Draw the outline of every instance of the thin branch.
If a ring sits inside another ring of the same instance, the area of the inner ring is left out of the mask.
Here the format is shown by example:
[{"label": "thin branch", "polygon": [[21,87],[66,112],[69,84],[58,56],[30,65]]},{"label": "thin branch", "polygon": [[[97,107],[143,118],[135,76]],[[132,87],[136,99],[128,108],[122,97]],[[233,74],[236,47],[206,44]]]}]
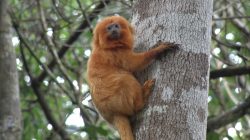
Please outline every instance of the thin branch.
[{"label": "thin branch", "polygon": [[232,1],[228,2],[228,3],[229,4],[221,6],[220,9],[218,9],[214,10],[213,15],[214,15],[222,11],[226,10],[231,7],[235,4],[240,3],[237,1]]},{"label": "thin branch", "polygon": [[48,46],[48,48],[53,57],[53,58],[56,62],[56,64],[58,64],[60,72],[61,72],[63,76],[66,80],[70,86],[73,91],[76,92],[76,90],[72,82],[72,81],[68,75],[62,63],[59,58],[55,49],[55,45],[50,37],[46,34],[47,32],[48,27],[45,16],[43,8],[41,6],[40,0],[36,0],[37,2],[37,6],[39,10],[40,21],[42,26],[43,31],[43,35],[45,39],[45,41]]},{"label": "thin branch", "polygon": [[226,77],[233,76],[241,75],[250,74],[250,66],[245,66],[241,67],[237,67],[225,68],[218,70],[214,70],[210,72],[210,79],[214,79],[222,77]]},{"label": "thin branch", "polygon": [[212,39],[218,43],[219,44],[227,47],[232,49],[239,50],[242,48],[247,48],[245,47],[244,47],[241,45],[230,43],[224,42],[220,40],[216,37],[215,36],[214,34],[212,37]]},{"label": "thin branch", "polygon": [[[31,80],[32,78],[33,80],[33,75],[32,75],[28,66],[28,64],[24,54],[23,46],[24,45],[20,44],[20,49],[22,61],[23,61],[24,67],[27,73]],[[22,43],[22,42],[21,41],[21,43]]]},{"label": "thin branch", "polygon": [[[21,47],[21,52],[24,64],[24,68],[25,68],[28,74],[31,79],[31,86],[33,90],[37,97],[39,104],[40,104],[43,111],[48,121],[53,127],[56,132],[60,135],[62,139],[66,140],[70,140],[70,138],[67,133],[66,130],[64,130],[63,126],[59,124],[51,113],[53,113],[52,112],[48,105],[47,106],[47,102],[43,95],[37,86],[39,82],[32,76],[26,60],[24,56],[22,48]],[[18,35],[20,40],[28,50],[31,54],[36,60],[42,66],[45,71],[49,73],[49,74],[52,78],[52,80],[54,76],[52,76],[48,69],[45,65],[43,65],[30,48],[26,41],[23,39],[18,29],[18,28],[17,24],[13,22],[13,25]],[[54,77],[54,81],[60,88],[64,89],[63,88],[59,83],[57,83],[57,79],[56,81]]]},{"label": "thin branch", "polygon": [[47,102],[40,90],[39,91],[38,85],[39,81],[38,81],[34,79],[33,79],[31,83],[31,87],[32,87],[36,95],[41,106],[46,117],[53,127],[56,132],[60,135],[63,140],[70,140],[70,138],[67,132],[62,125],[61,125],[57,122],[55,118],[52,114],[52,111],[47,104]]},{"label": "thin branch", "polygon": [[237,19],[235,19],[231,21],[233,22],[232,23],[241,31],[247,36],[249,37],[250,36],[250,32],[246,25],[244,23]]},{"label": "thin branch", "polygon": [[[58,54],[57,52],[59,58],[62,58],[68,50],[73,43],[78,39],[82,32],[82,30],[88,27],[88,21],[86,20],[85,19],[82,23],[76,30],[69,38],[58,52]],[[97,6],[89,16],[89,21],[93,21],[94,20],[96,16],[94,16],[101,12],[99,9],[101,9],[105,7],[105,4],[107,4],[111,1],[109,0],[104,0],[104,2],[102,2],[99,4]],[[38,77],[38,81],[42,81],[46,78],[47,74],[46,72],[42,72]],[[48,67],[52,70],[55,66],[56,62],[57,61],[53,59],[49,64]]]},{"label": "thin branch", "polygon": [[235,105],[239,103],[239,101],[236,97],[234,93],[233,95],[231,88],[230,90],[229,83],[228,84],[227,80],[223,80],[223,82],[222,83],[225,89],[226,93],[229,98],[229,100],[230,100],[234,103],[232,104],[236,104]]},{"label": "thin branch", "polygon": [[25,57],[22,45],[21,46],[20,51],[21,49],[21,55],[24,65],[24,67],[29,76],[31,80],[31,86],[34,91],[35,95],[36,94],[38,101],[42,108],[45,115],[49,122],[53,127],[56,132],[60,135],[63,140],[70,140],[70,138],[66,131],[67,130],[64,130],[63,126],[60,125],[56,120],[52,114],[52,112],[48,105],[47,106],[47,102],[40,90],[37,87],[37,82],[33,77],[28,66],[27,61]]},{"label": "thin branch", "polygon": [[224,20],[228,20],[239,19],[250,19],[250,16],[234,16],[230,17],[225,17],[217,18],[213,18],[214,21]]},{"label": "thin branch", "polygon": [[[42,67],[48,74],[51,78],[53,82],[54,81],[59,88],[62,89],[62,90],[70,99],[74,104],[80,105],[77,99],[74,99],[71,95],[69,91],[68,91],[58,82],[53,74],[48,67],[41,62],[34,53],[29,46],[29,45],[23,38],[21,34],[18,29],[17,25],[14,22],[13,24],[15,25],[13,25],[18,35],[20,40],[25,46],[31,54],[35,59]],[[82,115],[85,122],[86,123],[90,122],[90,120],[89,116],[88,116],[86,111],[82,109]],[[36,82],[37,89],[36,90],[33,88],[35,92],[41,92],[39,91],[39,87],[38,85],[40,81],[36,81],[38,80],[34,78],[31,79],[31,85],[32,83],[32,82]],[[43,107],[44,112],[46,109],[44,111],[44,109]]]},{"label": "thin branch", "polygon": [[223,59],[216,55],[211,52],[212,57],[221,62],[224,64],[228,65],[229,66],[234,66],[231,64],[232,63],[227,60]]},{"label": "thin branch", "polygon": [[[90,122],[90,118],[87,114],[89,113],[84,109],[86,108],[81,107],[81,103],[78,98],[80,97],[78,97],[80,94],[81,90],[81,84],[79,87],[78,93],[72,81],[66,72],[65,68],[64,68],[62,63],[55,49],[55,43],[54,45],[50,37],[46,35],[47,29],[47,23],[45,17],[44,12],[40,4],[40,0],[37,0],[37,4],[39,11],[41,24],[42,26],[45,39],[46,42],[51,53],[53,57],[53,59],[59,67],[59,69],[62,74],[73,90],[74,95],[75,99],[71,101],[75,104],[79,106],[81,110],[81,114],[84,122],[87,124]],[[88,18],[85,17],[85,20],[87,20],[89,26],[90,26],[90,22],[89,22]]]},{"label": "thin branch", "polygon": [[50,77],[56,84],[59,88],[69,96],[69,98],[73,100],[74,99],[70,96],[68,95],[70,95],[69,91],[66,90],[56,79],[56,78],[49,68],[40,61],[40,60],[35,54],[32,50],[30,46],[25,40],[21,34],[18,28],[18,25],[17,24],[13,22],[13,26],[16,31],[17,34],[20,40],[28,50],[29,52],[34,58],[37,62]]},{"label": "thin branch", "polygon": [[[246,25],[246,24],[241,21],[242,20],[237,19],[233,19],[232,21],[231,19],[232,24],[233,24],[242,32],[248,37],[250,36],[250,31]],[[228,7],[227,12],[230,16],[234,16],[234,12],[233,8],[229,8]]]},{"label": "thin branch", "polygon": [[244,100],[245,101],[241,103],[235,107],[228,111],[220,115],[215,117],[208,120],[207,130],[208,132],[219,128],[228,124],[232,123],[232,122],[237,120],[248,113],[249,112],[250,104],[250,95],[248,98]]},{"label": "thin branch", "polygon": [[211,82],[210,87],[211,91],[213,92],[215,97],[218,98],[218,102],[221,108],[221,110],[219,110],[224,112],[226,109],[226,104],[225,97],[221,91],[220,89],[220,85],[218,79],[213,85]]},{"label": "thin branch", "polygon": [[88,25],[89,29],[90,27],[91,32],[93,32],[93,29],[90,21],[86,14],[85,10],[83,10],[83,8],[81,4],[80,0],[76,0],[81,11],[83,16],[85,17],[83,18],[87,21]]},{"label": "thin branch", "polygon": [[52,0],[53,7],[55,8],[55,12],[65,21],[69,24],[72,24],[72,20],[71,22],[70,19],[64,15],[61,9],[58,8],[60,8],[58,4],[57,6],[57,1],[56,0]]}]

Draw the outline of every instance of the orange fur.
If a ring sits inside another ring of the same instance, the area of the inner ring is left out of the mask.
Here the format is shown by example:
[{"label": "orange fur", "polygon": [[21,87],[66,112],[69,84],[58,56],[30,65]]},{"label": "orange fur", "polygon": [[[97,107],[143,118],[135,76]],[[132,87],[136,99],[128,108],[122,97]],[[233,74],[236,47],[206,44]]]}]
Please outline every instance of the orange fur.
[{"label": "orange fur", "polygon": [[[143,108],[151,92],[155,80],[147,80],[142,87],[132,73],[141,70],[148,66],[154,59],[169,48],[177,46],[172,43],[160,43],[154,48],[146,52],[138,53],[133,52],[133,48],[134,36],[133,29],[128,21],[122,17],[118,16],[112,16],[104,19],[96,25],[94,32],[93,45],[92,43],[93,50],[88,62],[88,66],[87,70],[88,76],[88,81],[90,86],[92,99],[96,107],[105,119],[117,128],[122,140],[134,140],[130,124],[128,118]],[[114,39],[110,39],[112,32],[107,30],[107,27],[114,24],[118,25],[116,30],[119,32],[119,38]]]}]

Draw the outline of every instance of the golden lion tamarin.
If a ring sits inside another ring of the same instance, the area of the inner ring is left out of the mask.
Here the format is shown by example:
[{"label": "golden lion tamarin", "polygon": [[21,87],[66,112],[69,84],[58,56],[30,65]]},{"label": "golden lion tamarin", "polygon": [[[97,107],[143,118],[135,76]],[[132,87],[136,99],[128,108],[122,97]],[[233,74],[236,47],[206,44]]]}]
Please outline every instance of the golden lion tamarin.
[{"label": "golden lion tamarin", "polygon": [[116,127],[121,137],[121,140],[134,140],[129,119],[130,116],[141,110],[147,101],[155,81],[154,79],[148,80],[142,86],[134,76],[132,72],[140,71],[146,67],[158,56],[164,52],[169,48],[176,47],[177,45],[173,43],[160,43],[154,48],[146,52],[138,53],[133,52],[134,32],[129,22],[124,18],[120,16],[111,16],[106,18],[105,18],[96,25],[94,32],[92,48],[92,53],[89,59],[87,69],[88,80],[91,91],[91,97],[96,107],[104,118],[105,119]]}]

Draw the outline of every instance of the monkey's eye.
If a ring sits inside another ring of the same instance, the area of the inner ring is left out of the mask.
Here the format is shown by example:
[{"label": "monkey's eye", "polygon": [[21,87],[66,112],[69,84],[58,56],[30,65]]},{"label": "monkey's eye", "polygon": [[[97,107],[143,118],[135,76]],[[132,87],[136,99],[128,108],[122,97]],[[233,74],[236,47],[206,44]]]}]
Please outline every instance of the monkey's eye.
[{"label": "monkey's eye", "polygon": [[107,28],[108,30],[112,30],[110,29],[113,27],[109,26]]},{"label": "monkey's eye", "polygon": [[120,29],[120,25],[116,23],[114,23],[109,25],[105,28],[109,31],[119,30]]},{"label": "monkey's eye", "polygon": [[115,29],[116,28],[119,28],[119,25],[118,24],[114,24]]}]

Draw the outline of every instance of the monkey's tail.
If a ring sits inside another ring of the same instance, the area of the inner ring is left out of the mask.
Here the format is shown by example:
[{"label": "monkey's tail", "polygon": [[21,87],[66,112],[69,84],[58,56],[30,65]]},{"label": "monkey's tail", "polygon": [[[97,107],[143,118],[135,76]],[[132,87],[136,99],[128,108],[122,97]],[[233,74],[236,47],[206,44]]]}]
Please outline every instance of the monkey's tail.
[{"label": "monkey's tail", "polygon": [[114,122],[113,122],[119,133],[121,138],[121,140],[134,140],[134,138],[131,127],[128,117],[120,115],[116,115],[118,116],[114,116]]}]

